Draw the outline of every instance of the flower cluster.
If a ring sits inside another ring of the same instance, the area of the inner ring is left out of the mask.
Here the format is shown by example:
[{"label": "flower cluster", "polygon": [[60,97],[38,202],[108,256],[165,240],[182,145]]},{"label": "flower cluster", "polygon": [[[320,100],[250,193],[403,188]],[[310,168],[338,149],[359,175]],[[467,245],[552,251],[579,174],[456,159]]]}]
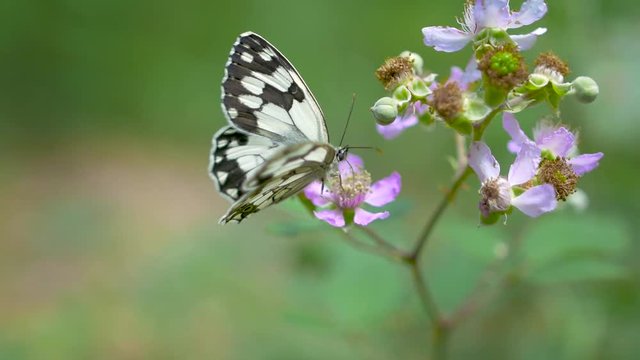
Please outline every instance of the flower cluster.
[{"label": "flower cluster", "polygon": [[[508,31],[535,23],[547,13],[545,0],[525,0],[519,11],[512,11],[508,0],[473,0],[467,2],[459,22],[461,29],[439,26],[429,26],[422,29],[423,43],[437,51],[452,52],[461,50],[470,42],[473,54],[464,68],[452,66],[449,77],[440,82],[437,74],[425,72],[423,57],[413,52],[407,51],[388,59],[376,70],[376,76],[389,94],[377,100],[371,108],[378,132],[386,139],[397,138],[403,131],[420,124],[427,126],[442,124],[468,140],[468,156],[463,156],[458,163],[469,168],[457,170],[459,174],[475,172],[480,182],[479,212],[482,223],[491,224],[516,209],[528,216],[535,217],[554,210],[561,201],[570,200],[577,191],[580,178],[598,166],[602,153],[578,154],[577,135],[559,122],[561,101],[570,94],[583,103],[593,102],[599,93],[598,85],[590,77],[578,76],[572,81],[567,80],[570,70],[568,64],[552,52],[540,53],[530,68],[520,52],[533,46],[538,36],[545,34],[548,29],[540,27],[526,34],[513,35]],[[363,226],[388,216],[388,212],[371,213],[361,208],[362,203],[380,207],[395,199],[400,189],[400,175],[396,173],[373,184],[360,159],[351,155],[324,183],[314,182],[304,192],[316,207],[315,216],[334,226],[341,227],[354,223]],[[500,166],[483,137],[485,130],[501,112],[503,128],[511,138],[506,148],[516,156],[506,177],[500,175]],[[552,110],[551,117],[534,126],[532,139],[526,135],[513,115],[538,104],[548,104]]]},{"label": "flower cluster", "polygon": [[349,224],[354,223],[361,226],[365,226],[378,219],[384,219],[389,216],[389,212],[369,212],[362,207],[366,204],[375,207],[381,207],[395,200],[401,189],[401,176],[396,171],[387,177],[372,183],[371,176],[364,168],[363,160],[355,155],[349,154],[346,159],[337,164],[337,168],[330,172],[324,182],[316,181],[307,186],[304,193],[317,209],[313,212],[317,218],[335,227],[343,227]]}]

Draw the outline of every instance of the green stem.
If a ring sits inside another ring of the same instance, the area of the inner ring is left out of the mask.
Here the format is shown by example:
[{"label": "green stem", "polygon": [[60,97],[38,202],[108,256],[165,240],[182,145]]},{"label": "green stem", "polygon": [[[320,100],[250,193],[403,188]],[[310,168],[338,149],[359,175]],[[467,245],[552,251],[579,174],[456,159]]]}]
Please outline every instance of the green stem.
[{"label": "green stem", "polygon": [[419,296],[424,308],[432,324],[435,332],[437,330],[441,321],[441,317],[440,312],[426,284],[427,284],[423,276],[419,266],[417,262],[412,262],[414,263],[410,263],[410,267],[412,274],[413,279]]},{"label": "green stem", "polygon": [[[377,245],[373,245],[359,240],[348,231],[350,230],[339,230],[348,244],[357,249],[373,254],[388,258],[401,263],[405,263],[405,254],[399,250],[392,247],[388,248]],[[392,245],[386,243],[390,246]]]},{"label": "green stem", "polygon": [[503,110],[503,106],[499,106],[492,110],[483,120],[476,123],[473,128],[473,141],[479,141],[482,139],[484,132],[495,116]]},{"label": "green stem", "polygon": [[442,198],[435,211],[429,219],[419,236],[415,246],[409,257],[414,261],[418,259],[422,250],[426,244],[428,239],[436,224],[448,206],[454,199],[459,189],[466,179],[473,171],[469,166],[456,177],[452,186],[446,193],[444,197]]}]

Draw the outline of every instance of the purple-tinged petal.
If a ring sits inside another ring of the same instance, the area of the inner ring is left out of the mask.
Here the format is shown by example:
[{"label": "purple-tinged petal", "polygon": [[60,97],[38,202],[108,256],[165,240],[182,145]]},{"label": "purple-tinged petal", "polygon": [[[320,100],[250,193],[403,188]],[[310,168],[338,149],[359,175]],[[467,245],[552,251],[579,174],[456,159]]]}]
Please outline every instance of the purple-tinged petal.
[{"label": "purple-tinged petal", "polygon": [[518,28],[522,26],[529,25],[539,20],[546,14],[547,10],[547,6],[544,0],[526,0],[522,5],[520,11],[512,13],[508,28]]},{"label": "purple-tinged petal", "polygon": [[482,74],[478,67],[477,61],[474,56],[472,56],[466,66],[463,75],[461,86],[465,89],[467,88],[469,84],[481,79]]},{"label": "purple-tinged petal", "polygon": [[517,154],[521,149],[521,143],[515,142],[517,141],[510,140],[509,142],[508,140],[507,148],[510,153]]},{"label": "purple-tinged petal", "polygon": [[554,155],[562,157],[566,157],[569,151],[574,145],[575,141],[575,137],[570,131],[563,127],[557,129],[549,135],[539,139],[536,139],[537,144],[541,149],[545,149],[551,151]]},{"label": "purple-tinged petal", "polygon": [[591,154],[583,154],[575,157],[569,160],[568,162],[572,167],[575,173],[579,176],[591,171],[599,165],[599,160],[605,155],[601,152]]},{"label": "purple-tinged petal", "polygon": [[528,34],[520,35],[510,35],[511,39],[518,44],[520,50],[526,50],[532,48],[535,43],[537,37],[543,35],[548,30],[545,28],[537,28],[537,29]]},{"label": "purple-tinged petal", "polygon": [[385,219],[390,215],[388,211],[381,212],[377,213],[373,213],[360,208],[356,208],[355,210],[354,223],[361,226],[366,226],[372,222],[378,219]]},{"label": "purple-tinged petal", "polygon": [[438,51],[449,52],[454,52],[461,49],[472,39],[472,35],[466,33],[456,28],[439,26],[432,26],[421,29],[424,36],[424,44],[433,48]]},{"label": "purple-tinged petal", "polygon": [[370,205],[378,207],[383,206],[395,200],[401,189],[401,177],[398,172],[394,172],[389,176],[379,180],[372,184],[371,188],[364,201]]},{"label": "purple-tinged petal", "polygon": [[406,129],[410,127],[415,126],[418,122],[418,118],[413,112],[408,116],[398,116],[391,124],[383,126],[378,124],[376,126],[377,130],[385,139],[389,140],[394,138],[398,136]]},{"label": "purple-tinged petal", "polygon": [[557,204],[555,190],[551,184],[544,184],[530,188],[519,196],[512,199],[511,204],[530,217],[536,217],[544,213],[549,212],[555,209]]},{"label": "purple-tinged petal", "polygon": [[525,183],[535,176],[540,162],[540,149],[530,144],[526,143],[522,145],[521,149],[518,153],[514,162],[509,169],[508,180],[509,184],[513,186]]},{"label": "purple-tinged petal", "polygon": [[319,219],[326,222],[332,226],[337,227],[345,227],[345,221],[342,209],[335,209],[333,210],[328,210],[314,211],[315,216]]},{"label": "purple-tinged petal", "polygon": [[476,0],[473,12],[475,22],[479,29],[489,27],[507,28],[510,18],[509,0]]},{"label": "purple-tinged petal", "polygon": [[456,66],[451,67],[451,73],[449,78],[446,82],[455,82],[463,91],[468,89],[468,85],[480,79],[481,77],[481,73],[477,67],[477,61],[472,57],[468,63],[464,71],[460,68]]},{"label": "purple-tinged petal", "polygon": [[354,154],[348,153],[346,159],[342,161],[338,164],[339,171],[342,176],[348,176],[352,174],[352,172],[357,172],[365,167],[362,158]]},{"label": "purple-tinged petal", "polygon": [[316,206],[325,206],[331,202],[327,199],[330,195],[326,186],[324,188],[324,194],[322,193],[323,187],[322,182],[318,181],[313,181],[304,189],[304,193],[307,198]]},{"label": "purple-tinged petal", "polygon": [[547,121],[542,121],[537,123],[533,130],[533,140],[539,144],[543,138],[550,136],[556,131],[557,127]]},{"label": "purple-tinged petal", "polygon": [[448,80],[447,79],[447,83],[452,82],[454,82],[460,85],[463,77],[463,71],[460,67],[456,66],[452,66],[450,72],[450,76]]},{"label": "purple-tinged petal", "polygon": [[508,134],[509,134],[511,138],[516,144],[521,144],[518,147],[518,151],[522,143],[533,143],[521,129],[517,120],[513,114],[504,112],[503,117],[503,127]]},{"label": "purple-tinged petal", "polygon": [[470,147],[469,156],[469,165],[475,172],[481,182],[485,182],[485,180],[498,177],[500,172],[500,165],[492,154],[490,149],[484,142],[473,142]]}]

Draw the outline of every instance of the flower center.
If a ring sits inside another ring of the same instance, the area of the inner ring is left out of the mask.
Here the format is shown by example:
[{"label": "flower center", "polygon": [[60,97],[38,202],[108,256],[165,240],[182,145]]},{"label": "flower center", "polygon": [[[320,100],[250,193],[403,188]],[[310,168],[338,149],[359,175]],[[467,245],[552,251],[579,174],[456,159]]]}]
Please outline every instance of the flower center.
[{"label": "flower center", "polygon": [[488,50],[483,56],[477,67],[483,72],[490,83],[495,86],[506,89],[510,89],[520,84],[526,80],[528,75],[523,58],[515,46],[511,45],[506,45],[499,48]]},{"label": "flower center", "polygon": [[387,59],[383,65],[376,70],[376,76],[380,82],[384,85],[385,89],[392,90],[401,84],[412,78],[413,72],[413,62],[409,57],[399,56]]},{"label": "flower center", "polygon": [[568,64],[561,59],[552,52],[547,52],[539,55],[535,61],[535,68],[534,72],[540,74],[545,75],[557,82],[560,83],[564,81],[564,77],[569,74],[570,70]]},{"label": "flower center", "polygon": [[449,82],[437,87],[433,92],[432,99],[430,100],[430,104],[437,112],[441,116],[446,120],[453,120],[463,110],[463,101],[462,92],[459,86],[454,82]]},{"label": "flower center", "polygon": [[487,179],[482,185],[479,192],[482,198],[480,202],[479,207],[484,217],[488,217],[490,213],[508,210],[511,204],[512,193],[511,188],[507,180],[498,176],[497,178]]},{"label": "flower center", "polygon": [[574,171],[571,165],[567,163],[565,158],[558,157],[554,159],[550,159],[546,158],[541,161],[539,169],[538,178],[541,182],[552,184],[556,192],[556,196],[557,200],[565,201],[569,195],[573,194],[576,190],[579,177]]},{"label": "flower center", "polygon": [[337,171],[329,176],[328,183],[329,191],[334,195],[334,201],[339,208],[346,209],[354,209],[364,202],[366,195],[369,193],[371,185],[371,174],[365,170],[355,168],[342,173],[342,175]]}]

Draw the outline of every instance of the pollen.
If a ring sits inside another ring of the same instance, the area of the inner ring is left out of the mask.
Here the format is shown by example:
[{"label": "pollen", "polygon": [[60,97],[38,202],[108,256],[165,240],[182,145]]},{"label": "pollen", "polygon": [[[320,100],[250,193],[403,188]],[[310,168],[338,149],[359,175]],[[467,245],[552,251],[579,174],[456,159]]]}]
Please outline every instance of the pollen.
[{"label": "pollen", "polygon": [[541,67],[554,71],[562,75],[563,77],[569,75],[570,71],[568,64],[552,52],[547,52],[539,55],[535,61],[536,68]]},{"label": "pollen", "polygon": [[413,74],[413,61],[409,58],[400,56],[398,57],[393,57],[386,60],[384,64],[377,69],[375,73],[378,80],[382,83],[386,90],[393,90],[394,88],[412,78]]},{"label": "pollen", "polygon": [[365,170],[359,169],[355,169],[347,171],[343,171],[341,175],[337,172],[330,175],[328,184],[330,192],[333,193],[337,201],[337,205],[341,208],[356,208],[364,201],[366,196],[371,191],[371,182],[372,182],[370,173]]},{"label": "pollen", "polygon": [[433,92],[433,96],[429,103],[437,112],[441,116],[446,120],[452,120],[456,118],[459,113],[463,110],[463,102],[462,91],[458,85],[454,82],[449,82],[437,87]]},{"label": "pollen", "polygon": [[558,157],[554,159],[543,159],[540,165],[538,176],[538,178],[541,182],[553,185],[556,193],[556,199],[559,200],[566,201],[567,197],[575,192],[577,188],[577,184],[579,177],[564,157]]},{"label": "pollen", "polygon": [[479,62],[478,67],[486,76],[492,85],[508,90],[524,82],[527,78],[528,74],[524,60],[516,47],[512,45],[508,45],[487,51]]}]

